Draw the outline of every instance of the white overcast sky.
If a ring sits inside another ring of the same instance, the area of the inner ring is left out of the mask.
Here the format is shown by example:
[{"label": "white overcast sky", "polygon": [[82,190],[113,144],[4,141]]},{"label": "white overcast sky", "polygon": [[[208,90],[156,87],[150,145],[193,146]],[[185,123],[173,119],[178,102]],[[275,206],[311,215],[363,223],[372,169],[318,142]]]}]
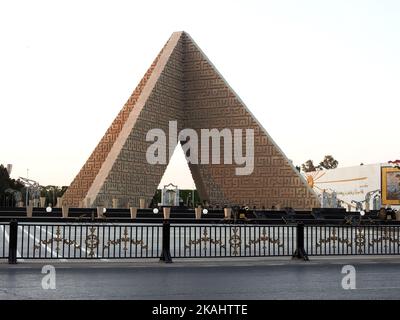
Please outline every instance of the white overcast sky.
[{"label": "white overcast sky", "polygon": [[[217,1],[40,1],[0,1],[0,105],[1,115],[0,138],[0,164],[13,163],[12,177],[26,176],[29,168],[29,177],[43,184],[69,185],[172,32],[184,30],[190,34],[294,164],[300,164],[309,159],[319,162],[325,154],[331,154],[344,166],[382,162],[400,158],[400,1]],[[170,167],[162,183],[173,182],[184,188],[193,186],[187,170],[182,169],[183,156],[175,157],[175,165]]]}]

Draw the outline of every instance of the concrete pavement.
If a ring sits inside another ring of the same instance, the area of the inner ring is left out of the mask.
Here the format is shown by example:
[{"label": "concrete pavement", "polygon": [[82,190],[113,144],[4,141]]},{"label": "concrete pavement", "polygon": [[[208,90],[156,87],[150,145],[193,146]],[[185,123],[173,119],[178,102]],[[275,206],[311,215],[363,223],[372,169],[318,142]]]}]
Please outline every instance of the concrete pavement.
[{"label": "concrete pavement", "polygon": [[[370,299],[400,299],[400,259],[395,257],[358,257],[330,258],[312,258],[310,262],[296,261],[288,258],[272,259],[219,259],[213,260],[193,259],[189,260],[177,259],[171,264],[160,263],[156,260],[114,261],[85,262],[79,261],[68,262],[46,261],[25,262],[12,266],[0,261],[0,299],[161,299],[183,300],[222,299],[236,300],[241,299]],[[41,281],[45,275],[41,273],[42,266],[47,264],[54,265],[56,272],[56,289],[43,290]],[[344,265],[354,265],[356,272],[356,289],[344,290],[341,284],[344,276],[341,272]]]}]

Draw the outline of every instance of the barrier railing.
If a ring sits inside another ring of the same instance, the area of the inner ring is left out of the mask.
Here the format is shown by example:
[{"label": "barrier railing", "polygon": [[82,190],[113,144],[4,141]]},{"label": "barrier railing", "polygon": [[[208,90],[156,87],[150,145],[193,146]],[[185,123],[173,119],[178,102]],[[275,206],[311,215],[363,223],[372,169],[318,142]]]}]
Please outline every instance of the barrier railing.
[{"label": "barrier railing", "polygon": [[332,255],[393,255],[400,254],[400,226],[396,225],[371,225],[349,226],[323,225],[325,226],[306,226],[304,235],[306,244],[305,249],[309,256]]},{"label": "barrier railing", "polygon": [[9,263],[14,264],[19,259],[117,259],[158,258],[166,262],[172,262],[173,258],[253,257],[288,256],[308,260],[308,256],[347,255],[400,255],[400,225],[304,225],[303,223],[279,225],[223,223],[216,224],[192,223],[171,224],[169,220],[164,220],[162,224],[134,223],[20,223],[14,219],[8,224],[0,223],[0,258],[8,259]]},{"label": "barrier railing", "polygon": [[251,257],[274,256],[291,256],[296,244],[296,226],[290,225],[275,225],[271,226],[267,225],[218,225],[171,225],[171,257],[176,258],[205,257]]},{"label": "barrier railing", "polygon": [[[14,251],[16,259],[103,259],[146,258],[159,258],[160,242],[162,235],[160,225],[153,225],[121,224],[117,225],[109,224],[30,224],[24,223],[18,225],[14,232],[17,236],[17,241],[13,244],[9,241],[10,255]],[[10,223],[10,230],[13,230],[12,226],[14,222]]]},{"label": "barrier railing", "polygon": [[0,223],[0,258],[8,258],[9,254],[8,252],[9,248],[8,244],[9,242],[9,224],[7,223]]}]

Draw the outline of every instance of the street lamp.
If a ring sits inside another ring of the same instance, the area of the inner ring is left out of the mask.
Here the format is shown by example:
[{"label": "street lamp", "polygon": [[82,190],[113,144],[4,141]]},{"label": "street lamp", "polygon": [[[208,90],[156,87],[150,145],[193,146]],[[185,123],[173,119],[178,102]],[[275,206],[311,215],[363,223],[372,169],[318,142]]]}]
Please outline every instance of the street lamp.
[{"label": "street lamp", "polygon": [[29,169],[27,169],[27,178],[19,177],[19,179],[24,185],[26,189],[26,206],[30,205],[29,204],[29,193],[31,193],[33,195],[35,195],[39,188],[39,183],[36,181],[32,180],[28,178],[29,173]]},{"label": "street lamp", "polygon": [[360,214],[359,224],[361,224],[362,218],[365,214],[365,212],[366,211],[362,210],[361,209]]}]

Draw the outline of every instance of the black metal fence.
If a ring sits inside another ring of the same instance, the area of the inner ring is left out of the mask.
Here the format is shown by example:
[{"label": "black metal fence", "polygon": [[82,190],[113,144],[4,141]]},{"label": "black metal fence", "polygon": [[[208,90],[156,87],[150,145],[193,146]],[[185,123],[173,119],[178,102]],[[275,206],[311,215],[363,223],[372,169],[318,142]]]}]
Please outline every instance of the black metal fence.
[{"label": "black metal fence", "polygon": [[306,226],[304,235],[305,239],[305,250],[309,256],[344,255],[393,255],[400,254],[400,226],[388,225],[337,226],[333,225],[325,225],[323,226]]},{"label": "black metal fence", "polygon": [[9,248],[9,224],[7,223],[0,223],[0,258],[8,258],[9,254],[8,252]]},{"label": "black metal fence", "polygon": [[284,225],[241,225],[171,225],[170,245],[172,258],[214,257],[246,257],[269,256],[292,256],[296,243],[296,226]]},{"label": "black metal fence", "polygon": [[14,220],[9,223],[0,223],[0,258],[8,259],[10,263],[16,263],[18,259],[114,259],[157,258],[169,262],[174,258],[251,257],[284,256],[292,256],[305,259],[309,256],[348,255],[400,255],[400,225],[303,225],[302,223],[289,225],[241,224],[232,223],[222,224],[188,223],[172,224],[166,219],[163,224],[129,223],[20,223]]},{"label": "black metal fence", "polygon": [[[44,224],[25,223],[17,225],[16,231],[17,235],[17,240],[15,248],[17,259],[108,259],[139,258],[155,258],[159,257],[161,238],[161,225],[127,224],[112,225],[110,224]],[[11,242],[7,241],[7,234],[3,234],[3,247],[6,242],[11,246]]]}]

